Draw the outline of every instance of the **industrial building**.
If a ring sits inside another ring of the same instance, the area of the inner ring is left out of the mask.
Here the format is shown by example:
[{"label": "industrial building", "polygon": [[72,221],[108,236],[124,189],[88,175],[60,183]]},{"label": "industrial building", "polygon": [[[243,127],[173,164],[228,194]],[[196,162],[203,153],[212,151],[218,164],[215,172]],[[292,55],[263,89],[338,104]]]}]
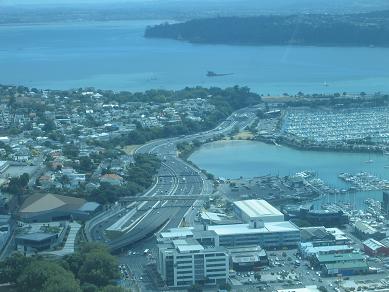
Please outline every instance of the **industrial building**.
[{"label": "industrial building", "polygon": [[264,200],[258,200],[252,199],[254,200],[249,200],[237,201],[233,203],[233,208],[236,215],[245,222],[247,223],[254,220],[261,220],[264,222],[275,222],[284,221],[284,216],[281,212]]},{"label": "industrial building", "polygon": [[378,241],[372,238],[369,238],[363,242],[364,252],[370,256],[388,256],[389,254],[389,246],[388,246],[386,241]]},{"label": "industrial building", "polygon": [[301,234],[301,242],[310,242],[314,246],[342,245],[346,245],[350,243],[350,239],[349,239],[344,232],[337,228],[327,228],[323,226],[319,226],[315,227],[306,227],[300,228]]},{"label": "industrial building", "polygon": [[219,245],[226,247],[238,246],[259,245],[266,249],[276,249],[286,247],[296,247],[300,241],[300,229],[292,223],[287,221],[277,222],[264,222],[260,221],[252,221],[246,224],[219,225],[211,226],[207,226],[208,230],[214,231],[218,238]]},{"label": "industrial building", "polygon": [[308,258],[308,259],[318,256],[316,255],[333,254],[338,254],[351,253],[355,249],[351,246],[347,245],[337,245],[319,246],[315,246],[311,243],[309,242],[307,243],[300,243],[299,246],[299,251],[303,258]]},{"label": "industrial building", "polygon": [[196,239],[190,238],[184,238],[180,239],[175,239],[158,245],[158,271],[168,287],[188,287],[195,284],[214,285],[225,284],[229,276],[229,257],[226,250],[221,247],[209,247],[201,245]]},{"label": "industrial building", "polygon": [[378,231],[377,229],[364,222],[360,221],[356,221],[353,226],[354,228],[354,232],[357,237],[363,240],[367,239],[372,238],[376,240],[381,240],[385,238],[386,234],[383,232]]},{"label": "industrial building", "polygon": [[341,262],[330,264],[326,264],[324,267],[323,271],[325,275],[330,276],[336,276],[340,275],[345,276],[349,276],[356,275],[365,274],[369,273],[369,267],[367,263],[362,261],[359,261],[355,262]]},{"label": "industrial building", "polygon": [[363,255],[359,253],[343,253],[341,254],[318,254],[314,257],[311,260],[312,267],[313,266],[317,268],[322,269],[323,269],[326,265],[351,262],[349,263],[365,263],[367,258]]},{"label": "industrial building", "polygon": [[88,202],[83,199],[53,194],[36,194],[30,196],[25,200],[20,209],[19,214],[21,221],[28,222],[48,222],[53,221],[76,220],[86,220],[98,211],[101,207],[98,203],[92,202]]}]

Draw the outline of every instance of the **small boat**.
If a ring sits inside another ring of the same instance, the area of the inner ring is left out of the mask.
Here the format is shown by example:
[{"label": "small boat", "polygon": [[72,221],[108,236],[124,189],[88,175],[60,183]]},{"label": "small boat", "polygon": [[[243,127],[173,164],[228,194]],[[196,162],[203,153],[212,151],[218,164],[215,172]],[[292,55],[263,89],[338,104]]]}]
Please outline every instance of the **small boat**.
[{"label": "small boat", "polygon": [[374,161],[370,159],[368,160],[366,160],[365,163],[373,163]]},{"label": "small boat", "polygon": [[384,168],[389,169],[389,165],[385,165]]}]

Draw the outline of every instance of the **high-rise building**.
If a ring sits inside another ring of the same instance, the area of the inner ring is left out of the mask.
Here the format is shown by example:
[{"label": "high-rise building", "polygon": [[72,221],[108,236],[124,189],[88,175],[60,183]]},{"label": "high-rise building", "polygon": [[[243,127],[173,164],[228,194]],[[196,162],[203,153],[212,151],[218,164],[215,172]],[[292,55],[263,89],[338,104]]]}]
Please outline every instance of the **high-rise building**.
[{"label": "high-rise building", "polygon": [[158,245],[158,271],[168,287],[187,287],[196,284],[212,285],[225,284],[229,276],[229,257],[226,250],[221,247],[209,247],[201,245],[195,238],[184,238],[180,239],[175,239]]}]

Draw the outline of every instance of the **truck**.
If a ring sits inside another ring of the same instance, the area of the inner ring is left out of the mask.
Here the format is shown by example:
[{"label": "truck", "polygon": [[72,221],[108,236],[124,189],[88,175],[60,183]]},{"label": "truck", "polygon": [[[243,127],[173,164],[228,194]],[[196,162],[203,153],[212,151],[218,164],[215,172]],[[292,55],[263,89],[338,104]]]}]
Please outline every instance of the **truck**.
[{"label": "truck", "polygon": [[150,250],[149,249],[145,249],[144,251],[144,255],[145,255],[149,254]]}]

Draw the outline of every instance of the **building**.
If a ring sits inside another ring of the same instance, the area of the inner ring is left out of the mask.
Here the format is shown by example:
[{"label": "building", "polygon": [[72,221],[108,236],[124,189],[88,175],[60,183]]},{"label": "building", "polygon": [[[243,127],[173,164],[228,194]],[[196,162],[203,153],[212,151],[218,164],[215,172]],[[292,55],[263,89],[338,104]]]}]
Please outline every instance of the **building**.
[{"label": "building", "polygon": [[206,228],[215,232],[218,238],[219,245],[226,247],[258,245],[266,249],[276,249],[286,247],[296,247],[300,241],[300,230],[292,223],[287,221],[277,222],[273,222],[253,221],[247,224],[217,225],[213,226],[209,226]]},{"label": "building", "polygon": [[22,221],[27,222],[48,222],[52,221],[77,220],[86,220],[98,211],[99,211],[101,207],[98,203],[88,202],[83,199],[53,194],[36,194],[28,197],[22,205],[19,211],[19,216]]},{"label": "building", "polygon": [[330,264],[326,264],[324,267],[323,271],[325,275],[330,276],[336,276],[340,275],[345,276],[349,276],[356,275],[365,274],[369,273],[369,267],[367,263],[362,261],[359,261],[355,262],[341,262]]},{"label": "building", "polygon": [[214,285],[225,284],[229,276],[229,259],[226,249],[219,247],[209,247],[201,245],[196,239],[190,238],[183,238],[181,239],[176,239],[158,245],[158,260],[157,269],[167,286],[172,287],[188,287],[195,284]]},{"label": "building", "polygon": [[248,271],[259,270],[263,266],[268,264],[268,259],[266,251],[259,246],[247,246],[245,247],[236,247],[228,248],[228,253],[230,257],[230,266],[233,270],[238,271]]},{"label": "building", "polygon": [[19,234],[15,237],[15,241],[16,245],[18,251],[26,255],[34,254],[40,252],[50,250],[62,243],[69,228],[68,222],[52,222],[48,223],[34,223],[22,224],[19,229]]},{"label": "building", "polygon": [[299,251],[303,258],[308,258],[308,259],[318,256],[316,255],[332,254],[336,254],[351,253],[355,249],[351,246],[347,245],[336,245],[318,246],[314,246],[312,243],[308,242],[306,243],[300,243],[299,247]]},{"label": "building", "polygon": [[301,234],[301,242],[308,242],[315,246],[341,245],[346,245],[350,243],[350,239],[346,235],[344,232],[337,228],[326,228],[323,226],[318,226],[314,227],[308,227],[300,228]]},{"label": "building", "polygon": [[102,183],[106,183],[114,186],[118,186],[122,185],[122,184],[124,180],[122,177],[116,174],[106,174],[100,177],[100,182]]},{"label": "building", "polygon": [[321,269],[326,265],[333,264],[351,262],[353,263],[366,262],[366,258],[363,254],[357,253],[342,253],[340,254],[318,254],[314,257],[311,260],[311,264],[315,267]]},{"label": "building", "polygon": [[380,242],[372,238],[369,238],[363,242],[364,252],[370,256],[388,256],[389,254],[389,246],[385,245],[386,241],[384,241]]},{"label": "building", "polygon": [[353,226],[354,228],[354,232],[357,237],[363,240],[365,240],[371,238],[378,240],[383,240],[386,236],[387,235],[383,232],[378,231],[377,229],[373,227],[368,224],[361,221],[356,221]]},{"label": "building", "polygon": [[56,244],[58,240],[58,234],[54,233],[45,233],[35,233],[23,235],[19,235],[15,237],[16,247],[17,245],[17,250],[21,252],[26,255],[27,254],[31,254],[39,252],[53,248]]},{"label": "building", "polygon": [[258,200],[252,199],[254,200],[249,200],[237,201],[233,203],[233,207],[235,214],[245,222],[249,222],[253,220],[261,220],[264,222],[275,222],[284,221],[284,216],[281,212],[264,200]]}]

